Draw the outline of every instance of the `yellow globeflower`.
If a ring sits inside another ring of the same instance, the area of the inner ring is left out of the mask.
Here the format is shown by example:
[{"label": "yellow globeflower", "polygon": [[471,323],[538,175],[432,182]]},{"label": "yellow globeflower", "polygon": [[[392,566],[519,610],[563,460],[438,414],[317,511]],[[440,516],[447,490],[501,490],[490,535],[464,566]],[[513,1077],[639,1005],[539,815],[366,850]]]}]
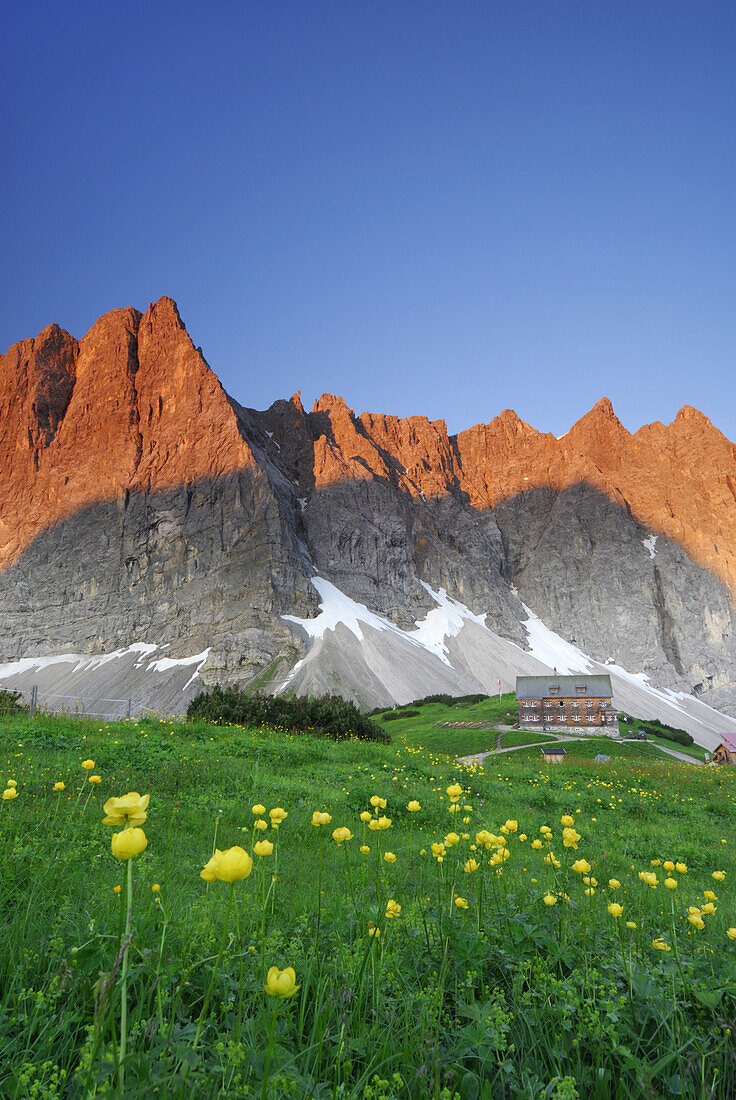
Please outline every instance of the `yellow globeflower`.
[{"label": "yellow globeflower", "polygon": [[413,812],[418,812],[421,808],[420,804],[417,800],[413,800],[408,803],[407,807],[408,811]]},{"label": "yellow globeflower", "polygon": [[160,884],[156,883],[153,883],[151,888],[153,893],[156,894],[160,893],[160,888],[161,890]]},{"label": "yellow globeflower", "polygon": [[113,892],[118,896],[121,892],[121,885],[119,884],[113,888]]},{"label": "yellow globeflower", "polygon": [[455,814],[462,812],[462,806],[458,803],[451,803],[447,808],[450,813]]},{"label": "yellow globeflower", "polygon": [[95,766],[95,761],[91,759],[86,759],[81,764],[82,768],[89,771],[93,770]]},{"label": "yellow globeflower", "polygon": [[359,850],[360,850],[361,854],[368,854],[370,851],[370,847],[367,845],[362,845]]},{"label": "yellow globeflower", "polygon": [[678,884],[677,880],[671,877],[665,878],[664,884],[667,889],[672,890],[676,889]]},{"label": "yellow globeflower", "polygon": [[612,903],[607,906],[609,914],[615,918],[619,918],[623,912],[623,908],[620,904],[616,903]]},{"label": "yellow globeflower", "polygon": [[254,824],[255,829],[259,831],[266,831],[268,828],[268,824],[265,819],[261,818],[257,818]]},{"label": "yellow globeflower", "polygon": [[632,921],[627,921],[626,924],[626,928],[630,930],[634,930],[638,927],[637,926],[636,922]]},{"label": "yellow globeflower", "polygon": [[671,873],[675,870],[675,866],[674,862],[670,861],[665,861],[663,864],[663,868],[666,872]]},{"label": "yellow globeflower", "polygon": [[252,807],[252,813],[257,816],[260,816],[266,813],[266,807],[262,804],[257,804]]},{"label": "yellow globeflower", "polygon": [[314,811],[311,821],[314,826],[318,827],[329,824],[331,822],[332,818],[330,814],[325,812]]},{"label": "yellow globeflower", "polygon": [[724,871],[719,870],[712,873],[712,878],[716,881],[724,881],[726,876]]},{"label": "yellow globeflower", "polygon": [[7,801],[15,799],[18,795],[16,788],[12,787],[7,787],[2,793],[2,799]]},{"label": "yellow globeflower", "polygon": [[479,868],[480,864],[473,858],[472,858],[465,862],[464,867],[465,872],[470,874],[474,872]]},{"label": "yellow globeflower", "polygon": [[658,939],[653,940],[652,946],[656,949],[665,952],[670,952],[671,948],[669,944],[661,938],[656,938]]},{"label": "yellow globeflower", "polygon": [[546,893],[543,899],[545,905],[551,907],[557,904],[557,897],[549,893]]},{"label": "yellow globeflower", "polygon": [[379,830],[385,830],[391,827],[392,819],[385,816],[378,817],[378,826]]},{"label": "yellow globeflower", "polygon": [[371,817],[369,821],[368,820],[368,825],[369,829],[373,831],[377,831],[381,828],[379,823],[379,819]]},{"label": "yellow globeflower", "polygon": [[377,938],[380,936],[380,929],[375,925],[373,921],[369,921],[369,925],[368,932],[369,936]]},{"label": "yellow globeflower", "polygon": [[336,843],[341,844],[345,841],[352,839],[353,835],[347,827],[341,827],[333,830],[332,836]]},{"label": "yellow globeflower", "polygon": [[142,796],[136,792],[130,792],[124,796],[111,798],[106,801],[103,808],[106,815],[103,819],[103,824],[116,826],[127,824],[133,826],[143,825],[147,817],[147,809],[150,799],[150,794]]},{"label": "yellow globeflower", "polygon": [[610,878],[608,882],[609,888],[616,890],[621,888],[621,884],[620,881],[614,878]]},{"label": "yellow globeflower", "polygon": [[395,900],[391,899],[387,903],[386,908],[386,912],[385,914],[387,918],[391,919],[399,916],[402,907]]},{"label": "yellow globeflower", "polygon": [[121,832],[113,833],[111,840],[111,847],[112,853],[118,860],[127,860],[141,853],[147,847],[147,839],[144,832],[141,828],[135,827],[126,829]]},{"label": "yellow globeflower", "polygon": [[591,872],[591,866],[586,859],[579,859],[572,864],[572,868],[576,873],[588,875]]},{"label": "yellow globeflower", "polygon": [[504,824],[503,829],[508,833],[512,834],[518,832],[518,822],[512,819],[508,819]]},{"label": "yellow globeflower", "polygon": [[455,845],[460,841],[460,837],[456,832],[451,832],[446,835],[445,840],[445,844],[447,847],[451,847]]},{"label": "yellow globeflower", "polygon": [[7,789],[8,788],[16,788],[17,786],[17,781],[14,779],[9,779],[6,784]]},{"label": "yellow globeflower", "polygon": [[569,848],[577,849],[577,844],[581,839],[581,835],[573,828],[563,828],[563,841],[564,847]]},{"label": "yellow globeflower", "polygon": [[676,862],[675,867],[676,871],[681,875],[687,873],[687,865],[681,862]]},{"label": "yellow globeflower", "polygon": [[717,897],[715,893],[711,890],[704,890],[704,897],[709,901],[716,901]]},{"label": "yellow globeflower", "polygon": [[560,820],[563,827],[569,828],[574,826],[574,818],[570,815],[567,814],[562,816]]},{"label": "yellow globeflower", "polygon": [[273,853],[274,847],[273,843],[267,840],[263,840],[255,843],[253,846],[253,850],[255,854],[261,857],[269,856]]},{"label": "yellow globeflower", "polygon": [[366,811],[361,812],[360,817],[361,821],[368,822],[372,820],[372,815],[370,811],[364,810]]},{"label": "yellow globeflower", "polygon": [[705,925],[703,920],[701,916],[695,914],[691,914],[688,918],[689,922],[695,927],[699,929],[703,929]]},{"label": "yellow globeflower", "polygon": [[531,842],[531,847],[537,851],[543,847],[543,843],[540,839],[536,838]]},{"label": "yellow globeflower", "polygon": [[370,798],[370,804],[376,809],[385,809],[387,802],[385,798],[381,798],[380,796],[375,795]]},{"label": "yellow globeflower", "polygon": [[639,872],[638,878],[653,889],[656,889],[658,882],[657,875],[653,872]]},{"label": "yellow globeflower", "polygon": [[234,846],[217,854],[215,865],[215,877],[218,881],[231,882],[242,880],[249,876],[252,870],[252,860],[248,853],[240,846]]},{"label": "yellow globeflower", "polygon": [[88,779],[89,783],[94,784],[99,784],[101,781],[101,776],[97,775],[90,775]]},{"label": "yellow globeflower", "polygon": [[585,895],[590,897],[594,896],[595,892],[595,888],[588,886],[584,891]]},{"label": "yellow globeflower", "polygon": [[736,941],[736,927],[731,927],[727,929],[726,933],[729,938]]},{"label": "yellow globeflower", "polygon": [[468,909],[468,900],[458,896],[455,899],[455,903],[456,907],[463,909]]},{"label": "yellow globeflower", "polygon": [[65,783],[62,781],[58,781],[54,784],[53,789],[55,791],[61,791],[65,790]]},{"label": "yellow globeflower", "polygon": [[444,856],[445,852],[445,844],[441,842],[437,843],[431,843],[431,849],[433,856],[438,857]]},{"label": "yellow globeflower", "polygon": [[448,796],[453,803],[459,801],[463,793],[463,789],[461,785],[456,783],[446,787],[446,792]]},{"label": "yellow globeflower", "polygon": [[393,852],[387,851],[384,855],[384,860],[388,863],[394,863],[396,860],[396,856]]},{"label": "yellow globeflower", "polygon": [[715,913],[716,909],[714,903],[709,901],[701,907],[701,912],[710,915]]},{"label": "yellow globeflower", "polygon": [[291,966],[281,971],[277,966],[272,966],[269,970],[264,988],[268,995],[283,998],[288,998],[293,996],[302,987],[296,984],[296,977],[294,969]]}]

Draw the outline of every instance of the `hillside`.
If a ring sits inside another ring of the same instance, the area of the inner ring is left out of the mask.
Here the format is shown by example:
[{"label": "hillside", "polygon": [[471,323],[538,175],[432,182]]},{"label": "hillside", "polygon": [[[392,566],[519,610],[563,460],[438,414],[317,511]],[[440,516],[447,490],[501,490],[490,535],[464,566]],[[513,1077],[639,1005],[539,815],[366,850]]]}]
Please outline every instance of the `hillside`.
[{"label": "hillside", "polygon": [[[736,449],[702,414],[686,406],[670,425],[651,424],[629,434],[604,398],[560,439],[526,425],[511,411],[451,437],[442,421],[353,412],[341,397],[324,394],[308,413],[297,394],[258,413],[228,396],[184,327],[174,302],[164,297],[143,313],[129,307],[106,314],[79,341],[55,325],[13,346],[0,361],[0,472],[5,487],[0,506],[0,669],[9,686],[41,685],[49,696],[83,697],[90,705],[110,696],[177,714],[203,683],[258,681],[272,691],[337,692],[371,706],[387,705],[439,691],[461,694],[510,688],[516,675],[555,665],[555,653],[535,642],[550,631],[583,670],[604,664],[619,676],[620,706],[635,713],[641,686],[654,691],[661,719],[701,730],[721,733],[726,722],[691,699],[736,714],[736,557]],[[111,692],[104,679],[112,671],[121,685]]]}]

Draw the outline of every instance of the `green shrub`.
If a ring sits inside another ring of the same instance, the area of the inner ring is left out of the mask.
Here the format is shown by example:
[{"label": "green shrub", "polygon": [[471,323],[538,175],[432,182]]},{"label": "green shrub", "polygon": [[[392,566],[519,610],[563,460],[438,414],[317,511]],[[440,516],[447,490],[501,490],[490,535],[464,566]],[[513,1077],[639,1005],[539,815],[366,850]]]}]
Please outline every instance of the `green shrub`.
[{"label": "green shrub", "polygon": [[618,720],[635,734],[640,731],[669,740],[687,747],[694,743],[694,738],[685,730],[673,727],[654,719],[643,720],[621,713]]},{"label": "green shrub", "polygon": [[391,739],[378,723],[373,721],[351,702],[337,696],[305,697],[287,697],[252,694],[237,688],[223,688],[218,684],[208,691],[202,692],[193,699],[187,708],[187,717],[209,721],[246,725],[261,725],[283,730],[316,732],[339,740],[352,737],[364,740],[388,743]]},{"label": "green shrub", "polygon": [[383,722],[388,722],[408,718],[420,716],[420,711],[410,709],[408,710],[398,710],[387,713],[382,719]]},{"label": "green shrub", "polygon": [[14,716],[28,713],[28,707],[22,703],[22,697],[19,691],[0,690],[0,715],[5,716]]}]

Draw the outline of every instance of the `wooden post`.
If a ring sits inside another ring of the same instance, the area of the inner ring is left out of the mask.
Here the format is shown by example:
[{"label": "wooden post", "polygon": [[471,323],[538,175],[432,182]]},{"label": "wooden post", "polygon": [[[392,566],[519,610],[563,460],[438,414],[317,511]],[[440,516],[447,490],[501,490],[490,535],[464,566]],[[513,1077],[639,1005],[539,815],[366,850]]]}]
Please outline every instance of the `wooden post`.
[{"label": "wooden post", "polygon": [[31,689],[31,697],[29,711],[29,717],[34,717],[37,707],[37,702],[38,686],[34,684]]}]

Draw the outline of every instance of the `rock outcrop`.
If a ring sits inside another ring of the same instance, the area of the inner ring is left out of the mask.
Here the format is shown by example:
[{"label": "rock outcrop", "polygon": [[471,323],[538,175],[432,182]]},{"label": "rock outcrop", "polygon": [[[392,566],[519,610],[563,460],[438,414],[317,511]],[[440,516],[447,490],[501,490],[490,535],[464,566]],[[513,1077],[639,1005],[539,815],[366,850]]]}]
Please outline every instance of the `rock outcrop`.
[{"label": "rock outcrop", "polygon": [[307,413],[298,394],[259,413],[229,398],[186,332],[174,302],[164,297],[142,314],[132,308],[108,312],[79,342],[55,325],[12,347],[0,361],[0,659],[8,660],[50,652],[104,653],[138,642],[169,646],[172,656],[210,651],[203,677],[279,683],[306,649],[306,640],[283,616],[314,616],[319,601],[309,579],[316,571],[350,596],[408,631],[433,605],[425,585],[443,589],[486,618],[488,628],[523,647],[526,603],[551,627],[593,656],[646,673],[663,688],[693,691],[736,714],[736,449],[702,414],[686,406],[671,425],[650,424],[631,435],[604,398],[561,439],[535,430],[507,409],[490,422],[449,437],[445,422],[353,412],[341,397],[324,394]]}]

